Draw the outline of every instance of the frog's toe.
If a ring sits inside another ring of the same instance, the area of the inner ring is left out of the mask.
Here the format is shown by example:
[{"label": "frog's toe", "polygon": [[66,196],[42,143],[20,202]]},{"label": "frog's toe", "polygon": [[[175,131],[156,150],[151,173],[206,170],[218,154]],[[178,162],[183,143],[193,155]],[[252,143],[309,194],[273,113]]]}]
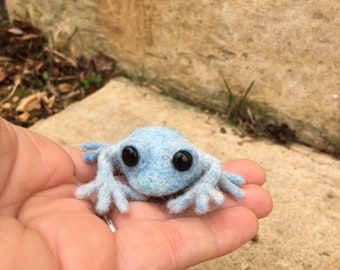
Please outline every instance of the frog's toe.
[{"label": "frog's toe", "polygon": [[235,185],[234,186],[233,184],[229,186],[227,190],[230,194],[232,194],[235,198],[239,199],[243,199],[245,198],[245,194],[243,190],[239,187]]},{"label": "frog's toe", "polygon": [[111,198],[111,194],[109,190],[104,188],[101,188],[98,192],[97,196],[97,200],[95,209],[97,213],[101,215],[105,214],[110,211]]},{"label": "frog's toe", "polygon": [[122,213],[127,213],[129,210],[129,206],[128,201],[122,201],[118,200],[117,202],[116,200],[116,206],[118,210]]},{"label": "frog's toe", "polygon": [[169,201],[167,204],[167,206],[170,212],[173,213],[179,213],[183,211],[192,204],[193,200],[194,199],[189,196],[188,196],[183,195],[179,197]]},{"label": "frog's toe", "polygon": [[95,162],[93,161],[97,160],[99,153],[98,151],[90,151],[84,154],[84,160],[87,162]]},{"label": "frog's toe", "polygon": [[167,203],[167,206],[170,212],[173,213],[177,213],[182,212],[185,208],[185,206],[184,205],[173,200]]},{"label": "frog's toe", "polygon": [[128,212],[129,208],[129,204],[127,199],[124,193],[119,191],[115,191],[114,193],[113,191],[113,198],[116,206],[121,213],[124,213]]},{"label": "frog's toe", "polygon": [[227,179],[234,184],[238,185],[242,185],[245,184],[245,180],[243,176],[232,173],[225,171],[224,170],[222,174],[223,178]]},{"label": "frog's toe", "polygon": [[82,185],[78,187],[75,191],[75,197],[79,199],[83,199],[88,197],[93,193],[96,191],[96,186],[91,183],[87,183],[87,184]]},{"label": "frog's toe", "polygon": [[227,191],[228,192],[236,198],[239,199],[243,199],[245,196],[245,194],[243,190],[238,186],[227,179],[223,178],[222,178],[219,183],[220,187]]},{"label": "frog's toe", "polygon": [[124,188],[124,192],[128,198],[131,198],[132,200],[141,201],[145,201],[149,198],[148,197],[144,195],[139,193],[131,188],[127,186],[122,187]]},{"label": "frog's toe", "polygon": [[223,193],[219,190],[214,189],[214,190],[210,192],[210,197],[213,202],[217,205],[222,205],[224,203],[225,199],[225,197]]},{"label": "frog's toe", "polygon": [[81,148],[85,150],[92,150],[97,149],[101,147],[109,146],[111,144],[100,142],[86,142],[88,143],[84,143],[80,145]]},{"label": "frog's toe", "polygon": [[211,202],[215,203],[217,205],[222,205],[226,199],[221,191],[214,188],[208,188],[197,195],[196,200],[196,213],[201,214],[208,212],[210,203]]},{"label": "frog's toe", "polygon": [[203,195],[196,198],[196,208],[195,210],[197,214],[203,214],[207,212],[209,208],[209,200],[210,200],[208,195],[206,194]]}]

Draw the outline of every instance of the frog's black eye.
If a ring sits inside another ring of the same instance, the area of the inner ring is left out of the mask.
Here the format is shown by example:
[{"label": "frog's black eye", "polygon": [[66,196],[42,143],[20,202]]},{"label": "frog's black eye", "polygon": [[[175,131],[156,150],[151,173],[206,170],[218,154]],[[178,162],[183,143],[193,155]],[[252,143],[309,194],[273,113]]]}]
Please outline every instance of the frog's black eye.
[{"label": "frog's black eye", "polygon": [[133,166],[137,165],[139,159],[138,152],[134,147],[130,146],[126,146],[122,151],[122,159],[125,165],[129,167],[133,167]]},{"label": "frog's black eye", "polygon": [[179,151],[173,156],[173,160],[172,161],[175,168],[179,171],[186,171],[190,169],[192,165],[193,161],[192,155],[189,152],[182,150],[180,151]]}]

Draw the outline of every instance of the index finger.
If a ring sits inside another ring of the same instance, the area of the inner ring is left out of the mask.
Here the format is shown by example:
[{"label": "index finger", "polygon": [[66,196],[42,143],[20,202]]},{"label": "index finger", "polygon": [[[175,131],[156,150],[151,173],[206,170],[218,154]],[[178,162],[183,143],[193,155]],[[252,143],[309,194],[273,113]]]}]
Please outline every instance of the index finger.
[{"label": "index finger", "polygon": [[91,164],[86,162],[83,157],[85,153],[81,150],[75,148],[64,146],[63,148],[71,158],[74,164],[75,168],[75,176],[80,182],[85,183],[94,179],[96,174],[97,169],[95,164]]}]

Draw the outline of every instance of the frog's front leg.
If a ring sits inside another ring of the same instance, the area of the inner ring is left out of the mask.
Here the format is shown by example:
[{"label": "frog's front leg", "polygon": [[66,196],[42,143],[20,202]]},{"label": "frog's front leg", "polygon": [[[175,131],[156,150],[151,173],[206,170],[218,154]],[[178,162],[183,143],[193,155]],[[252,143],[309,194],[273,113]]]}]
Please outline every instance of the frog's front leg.
[{"label": "frog's front leg", "polygon": [[112,203],[117,207],[119,211],[124,213],[128,211],[128,198],[139,200],[145,200],[146,198],[129,187],[120,182],[113,174],[115,168],[119,166],[118,162],[117,153],[118,147],[115,145],[111,145],[101,148],[98,154],[98,169],[96,178],[92,181],[77,188],[75,195],[77,198],[82,199],[88,197],[93,193],[97,193],[97,200],[95,208],[96,212],[101,215],[109,212],[111,204]]},{"label": "frog's front leg", "polygon": [[214,202],[215,204],[219,205],[223,204],[224,200],[224,195],[217,187],[218,182],[221,177],[222,171],[222,166],[220,161],[212,156],[200,150],[199,154],[200,162],[203,169],[203,173],[193,186],[189,187],[187,191],[182,195],[168,202],[168,207],[171,213],[176,213],[181,212],[191,205],[195,204],[195,210],[197,214],[202,214],[208,211],[210,202]]}]

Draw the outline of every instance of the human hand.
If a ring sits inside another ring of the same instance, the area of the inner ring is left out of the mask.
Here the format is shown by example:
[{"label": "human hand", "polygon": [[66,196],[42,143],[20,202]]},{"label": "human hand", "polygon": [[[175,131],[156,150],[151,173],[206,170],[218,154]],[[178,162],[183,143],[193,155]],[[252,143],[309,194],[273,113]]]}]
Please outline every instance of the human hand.
[{"label": "human hand", "polygon": [[225,205],[205,215],[199,216],[187,214],[181,215],[171,215],[157,204],[149,202],[130,202],[129,214],[122,214],[116,211],[110,214],[117,228],[116,232],[112,233],[106,223],[94,214],[90,202],[76,199],[73,194],[77,186],[94,178],[96,167],[83,161],[83,152],[70,148],[60,146],[43,137],[28,130],[12,125],[0,118],[0,258],[0,269],[154,269],[183,269],[203,261],[227,254],[241,246],[255,236],[258,229],[258,219],[267,216],[272,208],[271,197],[260,187],[265,181],[264,171],[254,162],[247,160],[239,160],[226,163],[225,167],[228,171],[245,176],[246,182],[243,188],[247,197],[240,202],[228,196]]}]

